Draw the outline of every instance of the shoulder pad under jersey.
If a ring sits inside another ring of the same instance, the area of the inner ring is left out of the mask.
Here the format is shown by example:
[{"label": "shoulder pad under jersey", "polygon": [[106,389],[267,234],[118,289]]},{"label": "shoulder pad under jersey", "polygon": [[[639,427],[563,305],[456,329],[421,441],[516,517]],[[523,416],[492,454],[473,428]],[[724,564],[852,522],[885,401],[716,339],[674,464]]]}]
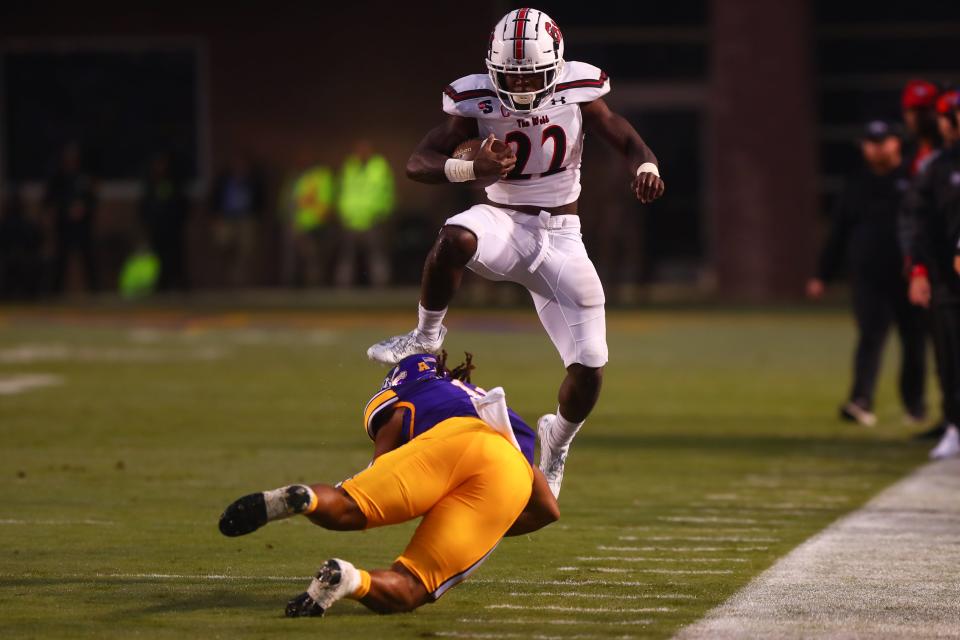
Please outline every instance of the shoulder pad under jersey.
[{"label": "shoulder pad under jersey", "polygon": [[609,93],[611,87],[608,75],[599,68],[584,62],[568,61],[565,65],[555,91],[555,96],[562,96],[566,98],[565,103],[591,102]]}]

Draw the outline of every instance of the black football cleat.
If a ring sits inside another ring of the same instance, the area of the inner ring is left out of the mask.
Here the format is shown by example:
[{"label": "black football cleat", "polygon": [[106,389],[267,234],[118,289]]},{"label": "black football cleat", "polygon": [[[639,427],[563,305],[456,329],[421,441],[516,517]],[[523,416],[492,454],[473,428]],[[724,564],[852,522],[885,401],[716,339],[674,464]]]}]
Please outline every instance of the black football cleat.
[{"label": "black football cleat", "polygon": [[228,506],[220,517],[219,524],[219,529],[222,534],[229,537],[235,537],[245,535],[253,532],[265,525],[268,521],[266,502],[263,493],[255,493],[240,498]]},{"label": "black football cleat", "polygon": [[285,613],[286,617],[292,618],[301,617],[322,617],[325,611],[307,592],[303,592],[289,601],[286,606]]},{"label": "black football cleat", "polygon": [[292,485],[273,490],[245,496],[237,500],[228,507],[221,516],[219,526],[221,533],[227,536],[232,537],[249,534],[272,521],[307,512],[311,507],[316,497],[310,488],[304,485]]}]

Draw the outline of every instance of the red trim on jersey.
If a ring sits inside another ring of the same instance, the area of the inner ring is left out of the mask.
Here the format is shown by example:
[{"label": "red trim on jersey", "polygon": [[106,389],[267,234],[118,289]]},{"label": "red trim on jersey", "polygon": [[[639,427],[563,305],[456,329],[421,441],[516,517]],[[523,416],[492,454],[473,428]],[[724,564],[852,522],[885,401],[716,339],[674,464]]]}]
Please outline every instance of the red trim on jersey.
[{"label": "red trim on jersey", "polygon": [[524,39],[526,28],[526,18],[529,8],[522,8],[518,10],[515,20],[514,45],[515,49],[514,54],[514,58],[518,60],[523,59],[524,55]]},{"label": "red trim on jersey", "polygon": [[586,79],[570,81],[562,83],[558,83],[556,87],[556,91],[562,91],[567,89],[584,88],[602,88],[608,79],[607,73],[602,71],[598,79]]},{"label": "red trim on jersey", "polygon": [[472,99],[484,97],[496,97],[496,93],[494,91],[487,89],[478,89],[458,92],[451,86],[449,85],[444,88],[443,92],[456,103]]}]

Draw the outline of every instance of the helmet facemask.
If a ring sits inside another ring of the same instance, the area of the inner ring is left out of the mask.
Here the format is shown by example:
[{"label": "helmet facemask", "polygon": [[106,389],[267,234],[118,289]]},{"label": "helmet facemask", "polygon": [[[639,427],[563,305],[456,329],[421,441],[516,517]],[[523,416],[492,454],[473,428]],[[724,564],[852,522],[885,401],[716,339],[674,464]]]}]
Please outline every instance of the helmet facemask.
[{"label": "helmet facemask", "polygon": [[[509,111],[517,113],[532,113],[543,107],[545,103],[553,97],[563,64],[562,58],[544,65],[535,66],[523,65],[504,65],[496,64],[488,59],[487,65],[489,76],[495,88],[498,97],[503,106]],[[507,78],[507,74],[542,74],[542,89],[528,92],[511,92]]]}]

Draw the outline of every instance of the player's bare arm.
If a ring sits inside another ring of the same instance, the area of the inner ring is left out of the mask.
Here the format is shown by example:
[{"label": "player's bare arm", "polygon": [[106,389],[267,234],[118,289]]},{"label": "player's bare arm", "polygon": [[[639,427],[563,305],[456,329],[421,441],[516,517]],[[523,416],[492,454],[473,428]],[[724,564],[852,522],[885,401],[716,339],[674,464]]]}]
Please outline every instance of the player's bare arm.
[{"label": "player's bare arm", "polygon": [[527,505],[510,529],[506,532],[505,536],[515,536],[536,531],[558,520],[560,516],[559,506],[555,497],[551,491],[548,482],[539,468],[534,467],[534,477],[532,494]]},{"label": "player's bare arm", "polygon": [[587,129],[602,136],[615,149],[623,155],[627,161],[632,178],[632,188],[637,198],[644,204],[649,203],[661,197],[666,189],[663,181],[654,171],[637,171],[644,165],[648,163],[656,167],[658,163],[655,155],[631,124],[624,118],[611,110],[602,97],[582,105],[581,109]]},{"label": "player's bare arm", "polygon": [[374,444],[374,452],[373,459],[375,460],[382,455],[399,447],[402,443],[403,411],[392,410],[391,414],[377,432]]},{"label": "player's bare arm", "polygon": [[[445,171],[445,166],[455,148],[462,142],[478,136],[478,128],[476,119],[450,115],[442,124],[429,131],[416,148],[408,161],[406,169],[407,176],[415,181],[432,184],[450,182]],[[516,158],[510,148],[497,152],[492,152],[492,145],[488,143],[481,148],[473,160],[473,168],[476,178],[504,177],[512,170],[516,162]]]}]

